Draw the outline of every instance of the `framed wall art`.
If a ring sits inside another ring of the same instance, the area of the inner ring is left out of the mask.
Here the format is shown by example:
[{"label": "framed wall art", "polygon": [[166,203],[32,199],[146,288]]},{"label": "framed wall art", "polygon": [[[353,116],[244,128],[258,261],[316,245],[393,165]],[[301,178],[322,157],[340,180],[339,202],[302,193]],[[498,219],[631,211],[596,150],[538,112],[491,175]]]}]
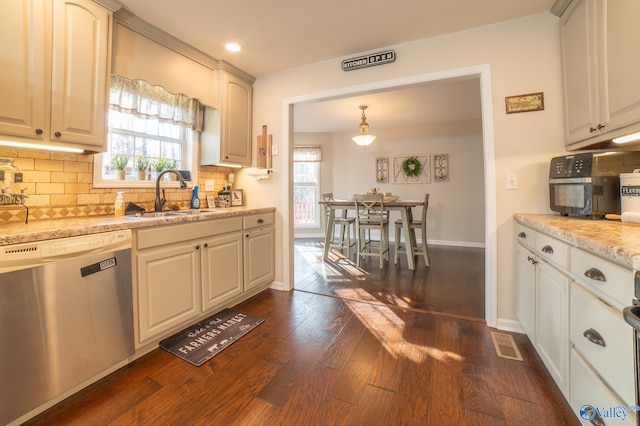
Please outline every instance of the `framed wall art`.
[{"label": "framed wall art", "polygon": [[543,92],[535,93],[505,97],[506,114],[525,112],[544,110],[544,102]]},{"label": "framed wall art", "polygon": [[423,183],[431,183],[430,164],[430,154],[413,154],[409,155],[392,156],[392,183],[400,184]]},{"label": "framed wall art", "polygon": [[242,206],[243,204],[243,190],[241,189],[235,189],[230,191],[231,193],[231,206]]},{"label": "framed wall art", "polygon": [[433,162],[434,166],[434,182],[441,182],[448,181],[449,177],[448,154],[434,154],[434,158]]},{"label": "framed wall art", "polygon": [[389,183],[389,161],[388,157],[377,157],[376,160],[376,183]]}]

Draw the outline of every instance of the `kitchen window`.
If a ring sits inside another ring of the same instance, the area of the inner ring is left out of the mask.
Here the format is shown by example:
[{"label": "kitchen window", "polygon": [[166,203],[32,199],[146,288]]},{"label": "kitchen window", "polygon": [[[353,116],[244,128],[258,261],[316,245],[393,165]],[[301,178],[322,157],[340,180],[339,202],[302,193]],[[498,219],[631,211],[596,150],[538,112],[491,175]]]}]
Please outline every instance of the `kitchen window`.
[{"label": "kitchen window", "polygon": [[293,171],[294,199],[293,203],[294,207],[294,227],[303,228],[316,228],[320,227],[320,211],[318,203],[320,195],[320,172],[321,150],[319,146],[293,146]]},{"label": "kitchen window", "polygon": [[[130,80],[112,74],[108,116],[108,151],[94,158],[94,187],[150,187],[155,185],[155,175],[165,168],[190,171],[192,181],[197,180],[197,166],[195,152],[195,147],[202,129],[203,107],[200,102],[182,94],[178,95],[171,94],[163,88],[140,80]],[[125,179],[118,178],[116,170],[124,167]]]}]

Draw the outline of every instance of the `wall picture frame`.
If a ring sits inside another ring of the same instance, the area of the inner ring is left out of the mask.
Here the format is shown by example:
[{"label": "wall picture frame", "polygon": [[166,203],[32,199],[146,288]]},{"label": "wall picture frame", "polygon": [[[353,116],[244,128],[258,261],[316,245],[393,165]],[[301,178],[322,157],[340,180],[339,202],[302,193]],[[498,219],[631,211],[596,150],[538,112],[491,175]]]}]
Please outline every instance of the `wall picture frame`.
[{"label": "wall picture frame", "polygon": [[389,183],[389,161],[388,157],[377,157],[376,160],[376,183]]},{"label": "wall picture frame", "polygon": [[242,206],[243,204],[243,190],[241,189],[235,189],[230,191],[231,193],[231,206]]},{"label": "wall picture frame", "polygon": [[449,169],[448,154],[434,154],[434,158],[433,162],[434,168],[434,182],[444,182],[449,180]]},{"label": "wall picture frame", "polygon": [[537,93],[532,93],[505,97],[506,114],[536,111],[544,110],[544,95],[542,91]]}]

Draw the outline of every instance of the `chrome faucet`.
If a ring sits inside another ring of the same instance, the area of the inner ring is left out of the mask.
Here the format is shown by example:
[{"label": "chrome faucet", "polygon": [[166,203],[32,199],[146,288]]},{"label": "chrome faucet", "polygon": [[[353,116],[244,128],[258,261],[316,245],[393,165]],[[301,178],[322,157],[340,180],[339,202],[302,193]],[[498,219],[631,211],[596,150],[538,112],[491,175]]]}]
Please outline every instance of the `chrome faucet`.
[{"label": "chrome faucet", "polygon": [[159,173],[156,178],[155,202],[154,206],[154,210],[157,212],[161,211],[166,201],[165,196],[165,188],[162,189],[162,198],[160,195],[160,181],[163,175],[170,172],[176,174],[177,177],[180,183],[180,189],[186,189],[187,185],[182,175],[178,170],[168,169],[169,170],[164,170]]}]

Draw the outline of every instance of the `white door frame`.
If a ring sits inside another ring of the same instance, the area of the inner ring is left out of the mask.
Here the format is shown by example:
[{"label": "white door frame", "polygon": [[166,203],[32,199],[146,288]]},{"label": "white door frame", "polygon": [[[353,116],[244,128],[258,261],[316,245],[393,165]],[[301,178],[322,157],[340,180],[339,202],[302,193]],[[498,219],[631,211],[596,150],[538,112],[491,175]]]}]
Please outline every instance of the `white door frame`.
[{"label": "white door frame", "polygon": [[485,207],[485,319],[488,326],[497,327],[497,208],[495,168],[495,148],[493,119],[491,77],[490,66],[486,64],[476,66],[417,75],[344,88],[283,99],[283,129],[288,130],[283,133],[282,147],[283,163],[282,167],[283,203],[283,281],[285,290],[292,290],[294,283],[294,234],[293,225],[292,152],[294,104],[302,102],[319,101],[348,96],[446,79],[468,77],[480,80],[483,139]]}]

